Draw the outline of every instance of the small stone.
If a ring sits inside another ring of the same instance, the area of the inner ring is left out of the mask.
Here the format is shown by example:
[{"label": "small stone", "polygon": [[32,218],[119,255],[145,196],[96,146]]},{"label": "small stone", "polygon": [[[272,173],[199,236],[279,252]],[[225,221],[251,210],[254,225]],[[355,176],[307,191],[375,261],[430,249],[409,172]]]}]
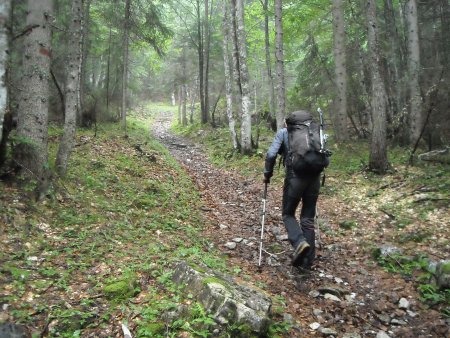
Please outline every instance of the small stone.
[{"label": "small stone", "polygon": [[346,333],[341,337],[344,338],[361,338],[361,335],[358,333],[348,332],[350,333]]},{"label": "small stone", "polygon": [[334,330],[330,328],[321,328],[320,331],[323,335],[328,336],[336,336],[337,334],[338,333]]},{"label": "small stone", "polygon": [[281,228],[279,227],[272,227],[270,231],[271,231],[271,233],[275,236],[277,236],[281,234]]},{"label": "small stone", "polygon": [[323,311],[319,309],[313,309],[313,315],[317,317],[320,317],[323,313]]},{"label": "small stone", "polygon": [[219,228],[222,230],[224,230],[228,228],[229,227],[223,224],[219,224]]},{"label": "small stone", "polygon": [[231,240],[234,242],[239,243],[243,241],[243,238],[238,237]]},{"label": "small stone", "polygon": [[413,318],[417,316],[418,314],[415,312],[408,310],[407,309],[407,314],[411,317]]},{"label": "small stone", "polygon": [[236,248],[237,244],[234,242],[226,242],[228,243],[224,244],[225,247],[231,250],[234,250]]},{"label": "small stone", "polygon": [[293,316],[291,314],[287,313],[286,312],[283,316],[284,323],[285,322],[289,324],[293,324],[294,322]]},{"label": "small stone", "polygon": [[398,319],[394,318],[393,320],[392,318],[391,324],[396,325],[406,325],[407,323],[403,320]]},{"label": "small stone", "polygon": [[391,319],[389,315],[385,314],[375,314],[378,319],[384,324],[385,324],[389,325],[387,324],[391,323]]},{"label": "small stone", "polygon": [[325,299],[327,299],[337,302],[341,302],[341,299],[334,295],[327,293],[324,296]]},{"label": "small stone", "polygon": [[313,291],[310,291],[308,295],[313,298],[316,298],[320,296],[320,292],[316,290],[311,290]]},{"label": "small stone", "polygon": [[379,332],[378,330],[378,334],[377,332],[376,338],[390,338],[390,336],[385,333],[386,332],[380,330]]},{"label": "small stone", "polygon": [[338,285],[339,284],[343,283],[343,280],[341,278],[337,277],[335,277],[335,281]]},{"label": "small stone", "polygon": [[279,235],[275,237],[277,238],[276,239],[279,241],[287,241],[288,239],[288,235]]},{"label": "small stone", "polygon": [[315,322],[309,325],[309,326],[312,330],[316,330],[321,326],[320,323]]},{"label": "small stone", "polygon": [[399,301],[399,308],[402,309],[407,309],[411,306],[410,305],[409,301],[405,298],[401,298]]}]

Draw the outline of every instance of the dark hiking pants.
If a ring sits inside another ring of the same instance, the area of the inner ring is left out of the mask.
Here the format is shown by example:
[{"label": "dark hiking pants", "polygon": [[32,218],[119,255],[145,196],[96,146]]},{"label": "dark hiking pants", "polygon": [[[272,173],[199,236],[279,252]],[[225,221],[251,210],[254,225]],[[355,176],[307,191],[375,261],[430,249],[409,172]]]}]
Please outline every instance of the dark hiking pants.
[{"label": "dark hiking pants", "polygon": [[[286,178],[284,184],[283,196],[282,215],[283,221],[288,234],[288,238],[294,249],[301,241],[306,240],[311,248],[309,251],[306,264],[310,266],[315,256],[315,234],[314,221],[316,210],[316,205],[320,188],[320,175],[298,178],[296,177]],[[300,225],[297,220],[295,214],[300,202],[302,203],[300,214]]]}]

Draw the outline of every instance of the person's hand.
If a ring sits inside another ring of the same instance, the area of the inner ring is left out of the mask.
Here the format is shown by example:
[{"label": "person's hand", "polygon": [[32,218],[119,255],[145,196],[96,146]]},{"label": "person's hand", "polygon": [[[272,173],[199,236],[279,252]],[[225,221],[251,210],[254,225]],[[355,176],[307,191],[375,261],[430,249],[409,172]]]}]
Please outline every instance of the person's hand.
[{"label": "person's hand", "polygon": [[269,184],[270,182],[270,178],[272,177],[272,173],[264,173],[264,177],[263,181],[265,184]]}]

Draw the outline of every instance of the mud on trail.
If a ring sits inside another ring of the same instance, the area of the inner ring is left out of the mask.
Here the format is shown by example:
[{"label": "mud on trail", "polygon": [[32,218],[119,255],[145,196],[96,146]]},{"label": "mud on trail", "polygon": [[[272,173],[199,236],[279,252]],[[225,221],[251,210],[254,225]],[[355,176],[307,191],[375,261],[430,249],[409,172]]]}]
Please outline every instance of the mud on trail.
[{"label": "mud on trail", "polygon": [[[293,324],[289,337],[331,336],[341,337],[447,337],[450,333],[445,321],[437,311],[431,310],[419,301],[419,296],[413,284],[396,275],[388,273],[376,265],[367,252],[361,246],[361,239],[356,236],[331,236],[321,232],[321,245],[317,250],[317,257],[312,272],[307,275],[302,275],[290,265],[291,250],[281,218],[281,186],[269,185],[266,209],[263,261],[262,267],[258,268],[261,206],[263,190],[262,178],[256,181],[211,165],[200,147],[183,138],[169,133],[171,117],[170,113],[163,113],[153,122],[151,132],[168,148],[172,156],[181,163],[200,191],[203,205],[201,209],[205,224],[203,236],[228,257],[230,264],[241,269],[241,275],[251,275],[251,284],[261,287],[272,296],[284,300],[286,307],[283,316],[284,320]],[[319,223],[331,228],[338,228],[336,216],[341,212],[351,212],[345,204],[332,197],[321,195],[318,204],[320,215]],[[377,228],[377,221],[359,213],[351,216],[364,224],[368,232]]]}]

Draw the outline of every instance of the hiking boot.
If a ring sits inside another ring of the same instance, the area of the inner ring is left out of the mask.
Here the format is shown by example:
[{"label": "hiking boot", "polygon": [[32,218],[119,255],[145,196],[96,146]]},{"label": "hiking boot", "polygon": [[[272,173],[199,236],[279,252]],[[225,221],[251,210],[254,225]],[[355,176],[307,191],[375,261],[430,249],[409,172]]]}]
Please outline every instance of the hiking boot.
[{"label": "hiking boot", "polygon": [[305,241],[301,241],[297,246],[293,254],[292,263],[293,266],[299,266],[309,251],[310,245]]}]

